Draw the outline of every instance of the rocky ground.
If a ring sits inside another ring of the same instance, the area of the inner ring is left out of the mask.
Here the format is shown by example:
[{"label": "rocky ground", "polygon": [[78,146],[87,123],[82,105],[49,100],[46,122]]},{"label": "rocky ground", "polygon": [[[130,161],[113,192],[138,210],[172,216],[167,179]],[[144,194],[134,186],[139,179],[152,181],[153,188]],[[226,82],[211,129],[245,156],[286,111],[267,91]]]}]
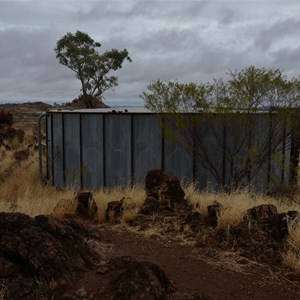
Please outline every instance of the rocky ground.
[{"label": "rocky ground", "polygon": [[[248,248],[240,245],[233,249],[231,244],[220,237],[212,243],[213,237],[216,238],[216,229],[210,228],[211,237],[207,237],[204,243],[202,235],[195,231],[186,233],[177,231],[172,224],[177,214],[184,213],[177,210],[171,213],[162,213],[154,220],[142,214],[134,224],[129,225],[110,222],[100,226],[93,221],[79,219],[57,220],[51,217],[41,216],[33,218],[17,213],[0,213],[0,285],[3,299],[210,299],[300,299],[300,276],[281,266],[279,252],[272,258],[262,254],[257,261],[257,254],[263,250],[259,246],[252,256],[248,251],[245,256],[241,250]],[[266,239],[260,240],[261,236],[257,236],[255,244],[265,244],[265,253],[277,244],[279,249],[282,242]],[[165,232],[168,223],[170,227],[168,233]],[[161,230],[156,229],[161,225]]]},{"label": "rocky ground", "polygon": [[[87,193],[77,197],[78,205],[76,214],[59,219],[43,215],[32,218],[22,213],[0,213],[0,299],[63,299],[67,300],[100,299],[226,299],[300,299],[300,276],[284,265],[282,257],[288,246],[287,240],[289,233],[288,222],[298,218],[298,211],[289,211],[278,214],[275,205],[261,205],[249,210],[239,226],[224,229],[218,226],[218,216],[223,207],[217,202],[207,207],[207,214],[203,215],[194,207],[185,202],[184,193],[177,178],[166,174],[159,170],[152,170],[145,179],[146,196],[144,204],[136,217],[126,222],[121,218],[124,210],[123,200],[110,202],[107,207],[105,224],[99,224],[95,218],[97,212],[92,195]],[[13,126],[8,118],[5,129]]]}]

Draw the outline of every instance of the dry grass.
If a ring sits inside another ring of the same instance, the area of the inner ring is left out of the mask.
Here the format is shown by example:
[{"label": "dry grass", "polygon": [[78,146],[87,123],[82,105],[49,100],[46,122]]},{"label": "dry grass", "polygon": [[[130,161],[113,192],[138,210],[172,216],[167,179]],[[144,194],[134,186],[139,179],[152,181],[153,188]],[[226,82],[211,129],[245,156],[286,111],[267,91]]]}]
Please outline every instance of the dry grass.
[{"label": "dry grass", "polygon": [[6,289],[7,289],[5,285],[4,284],[0,284],[0,300],[4,300],[5,299]]},{"label": "dry grass", "polygon": [[26,161],[22,163],[20,167],[16,167],[4,183],[1,184],[0,193],[0,211],[7,212],[22,212],[31,216],[35,216],[41,214],[49,214],[54,213],[60,203],[60,210],[64,211],[71,204],[71,200],[74,199],[74,191],[68,190],[61,192],[57,191],[54,187],[45,185],[40,182],[38,174],[38,168],[37,157],[35,154]]},{"label": "dry grass", "polygon": [[138,211],[144,201],[145,197],[145,192],[141,186],[136,185],[133,188],[129,187],[116,187],[109,189],[103,189],[99,190],[94,193],[94,199],[98,208],[98,220],[101,224],[105,222],[105,212],[108,203],[112,201],[116,201],[120,200],[124,197],[124,210],[122,219],[124,222],[128,222],[132,221],[137,217]]},{"label": "dry grass", "polygon": [[283,254],[283,260],[286,265],[295,271],[300,274],[300,222],[299,218],[297,219],[289,222],[289,235],[287,240],[288,244],[288,248],[286,252],[286,253]]},{"label": "dry grass", "polygon": [[230,193],[214,193],[206,191],[198,191],[195,183],[185,187],[186,196],[186,200],[193,205],[194,209],[205,215],[207,214],[207,206],[217,202],[222,203],[223,209],[220,213],[218,223],[219,228],[226,229],[237,226],[240,224],[247,210],[255,206],[266,204],[274,204],[277,208],[279,213],[282,212],[286,212],[289,210],[296,210],[300,211],[300,203],[294,202],[291,203],[288,199],[283,198],[279,199],[275,199],[262,194],[259,194],[247,189],[237,191]]},{"label": "dry grass", "polygon": [[[76,189],[65,189],[58,191],[55,187],[42,184],[39,179],[38,172],[38,162],[37,153],[32,150],[28,160],[24,161],[17,165],[13,157],[13,151],[24,149],[24,145],[17,144],[17,141],[12,141],[10,146],[12,150],[8,151],[4,146],[0,147],[0,162],[1,166],[0,175],[9,170],[9,176],[2,182],[0,182],[0,211],[5,212],[20,212],[25,213],[33,217],[40,214],[53,215],[56,217],[62,217],[65,215],[74,215],[77,204],[75,199],[77,194]],[[207,214],[207,206],[217,201],[222,204],[223,208],[219,216],[218,229],[228,229],[239,225],[248,209],[261,204],[275,204],[279,212],[285,212],[289,210],[296,210],[300,211],[300,204],[295,201],[290,201],[284,198],[276,199],[255,193],[248,190],[240,190],[233,193],[214,193],[207,191],[198,191],[196,185],[192,184],[184,187],[187,202],[192,205],[194,209],[205,215]],[[105,223],[105,211],[109,202],[124,198],[124,210],[121,222],[125,224],[132,222],[137,218],[138,212],[144,201],[145,197],[145,192],[143,187],[137,185],[133,187],[118,187],[101,189],[93,192],[94,199],[98,208],[98,213],[97,218],[99,223]],[[283,256],[285,264],[300,273],[300,223],[289,224],[289,228],[288,249]],[[181,224],[174,222],[173,229],[180,236],[190,232],[190,228],[187,225],[182,231]],[[159,235],[163,227],[153,223],[153,226],[147,230],[147,234]],[[28,143],[33,138],[29,136],[26,139]],[[0,290],[0,300],[1,300],[1,288]]]}]

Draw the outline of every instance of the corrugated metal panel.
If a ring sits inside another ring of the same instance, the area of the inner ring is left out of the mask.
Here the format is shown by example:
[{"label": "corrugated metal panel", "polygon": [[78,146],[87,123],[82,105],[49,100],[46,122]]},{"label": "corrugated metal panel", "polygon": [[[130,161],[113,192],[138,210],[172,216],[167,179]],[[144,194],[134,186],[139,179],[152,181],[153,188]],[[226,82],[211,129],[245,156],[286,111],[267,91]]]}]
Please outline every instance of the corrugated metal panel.
[{"label": "corrugated metal panel", "polygon": [[119,115],[113,114],[105,115],[105,184],[105,185],[109,187],[116,185],[127,185],[131,183],[131,118],[130,114]]},{"label": "corrugated metal panel", "polygon": [[58,113],[54,113],[52,116],[52,120],[53,140],[53,146],[52,144],[53,149],[52,154],[53,152],[53,178],[54,184],[55,186],[60,188],[64,186],[64,164],[63,149],[64,151],[63,144],[63,121],[62,114]]},{"label": "corrugated metal panel", "polygon": [[[171,119],[165,121],[166,126],[170,126],[172,132],[170,138],[167,133],[164,143],[164,169],[167,173],[178,177],[187,182],[193,178],[193,159],[191,151],[187,151],[186,146],[187,146],[178,125],[176,125],[176,121],[172,120],[172,116]],[[178,120],[178,124],[185,124],[185,122],[189,121],[188,116],[183,116],[182,119]]]},{"label": "corrugated metal panel", "polygon": [[80,142],[81,144],[80,137],[80,118],[79,114],[64,114],[64,160],[65,182],[66,186],[80,188],[81,184],[81,164],[80,151],[81,147]]},{"label": "corrugated metal panel", "polygon": [[52,115],[54,114],[48,114],[46,118],[46,134],[47,156],[46,160],[47,162],[47,178],[49,182],[53,183],[53,165],[52,154],[53,156],[52,149],[53,145],[52,143],[53,139],[52,134],[53,136],[52,123]]},{"label": "corrugated metal panel", "polygon": [[85,114],[81,114],[81,131],[82,153],[82,164],[81,168],[82,172],[82,187],[88,189],[95,189],[104,186],[103,161],[103,147],[104,143],[103,138],[103,114],[95,114],[89,115]]},{"label": "corrugated metal panel", "polygon": [[[222,142],[223,128],[221,123],[216,119],[211,120],[207,119],[208,120],[203,119],[197,127],[196,132],[197,139],[201,139],[201,143],[205,145],[205,155],[207,155],[208,159],[215,167],[215,172],[220,179],[219,180],[221,181],[223,165],[223,148]],[[219,188],[219,184],[208,170],[210,166],[207,162],[203,160],[197,155],[196,164],[196,179],[198,183],[200,188],[208,188],[213,190],[217,190]],[[196,140],[196,148],[197,146],[197,142]]]},{"label": "corrugated metal panel", "polygon": [[[221,116],[215,115],[208,118],[201,114],[197,115],[201,120],[194,132],[188,132],[198,148],[197,139],[201,139],[201,143],[205,145],[207,157],[214,165],[219,180],[216,180],[208,170],[209,164],[188,152],[184,150],[184,145],[179,145],[168,138],[164,138],[162,134],[163,129],[155,114],[133,113],[80,113],[50,112],[47,118],[48,180],[53,176],[53,182],[56,187],[74,186],[78,188],[95,189],[105,186],[126,185],[133,183],[143,183],[146,174],[150,169],[163,168],[166,172],[181,178],[198,181],[200,188],[209,188],[217,190],[220,182],[232,184],[231,172],[232,166],[228,155],[223,150],[233,151],[244,135],[238,136],[236,129],[241,127],[242,118],[237,115],[225,129]],[[278,153],[282,155],[280,159],[266,160],[258,174],[251,183],[258,191],[265,191],[269,183],[274,187],[289,182],[290,155],[291,137],[278,146]],[[251,139],[251,144],[259,146],[265,144],[269,136],[269,116],[265,114],[251,115],[254,126]],[[181,132],[179,129],[175,135],[180,137]],[[236,165],[245,163],[235,161]],[[189,115],[184,116],[188,121]],[[164,115],[165,123],[168,118]],[[178,128],[178,124],[172,126]],[[247,150],[245,144],[245,155]]]},{"label": "corrugated metal panel", "polygon": [[[256,124],[253,135],[253,144],[258,147],[262,147],[266,142],[267,139],[268,141],[269,129],[269,123],[268,116],[261,116],[257,115],[255,118],[255,124]],[[261,192],[265,191],[268,186],[268,159],[266,159],[266,160],[262,165],[254,178],[251,183],[254,188],[258,191]]]},{"label": "corrugated metal panel", "polygon": [[156,116],[154,115],[133,115],[133,132],[132,143],[133,163],[134,183],[138,183],[143,184],[146,174],[149,170],[162,168],[162,131]]}]

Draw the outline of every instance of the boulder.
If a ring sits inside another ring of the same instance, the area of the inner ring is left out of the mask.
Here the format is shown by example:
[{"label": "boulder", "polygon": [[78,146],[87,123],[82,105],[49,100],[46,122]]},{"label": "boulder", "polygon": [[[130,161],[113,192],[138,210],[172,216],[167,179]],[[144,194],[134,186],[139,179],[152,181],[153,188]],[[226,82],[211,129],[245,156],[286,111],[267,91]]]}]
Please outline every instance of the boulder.
[{"label": "boulder", "polygon": [[121,200],[117,201],[112,201],[107,204],[107,207],[105,213],[105,218],[106,222],[120,219],[122,216],[124,209],[124,202],[125,198],[124,196]]},{"label": "boulder", "polygon": [[21,150],[14,152],[14,157],[16,161],[20,163],[20,162],[28,159],[29,153],[29,149],[24,149],[26,150]]},{"label": "boulder", "polygon": [[206,220],[205,216],[203,215],[199,212],[195,211],[196,212],[191,212],[186,215],[183,225],[189,225],[190,229],[194,231],[198,231],[200,227],[200,226],[205,224]]},{"label": "boulder", "polygon": [[91,192],[79,192],[76,197],[77,204],[76,213],[79,217],[85,218],[88,219],[94,219],[97,215],[97,210],[98,212],[97,206],[94,200],[93,195]]},{"label": "boulder", "polygon": [[113,299],[133,300],[136,299],[145,299],[150,300],[163,299],[174,290],[173,285],[167,277],[164,271],[157,265],[149,262],[139,261],[131,257],[117,257],[110,260],[99,270],[99,274],[103,274],[112,273],[116,276],[111,285],[110,288],[113,293]]},{"label": "boulder", "polygon": [[22,129],[18,129],[18,130],[12,127],[5,125],[4,127],[0,128],[0,142],[3,143],[4,143],[5,140],[10,140],[17,139],[21,144],[23,141],[23,139],[25,134],[23,130]]},{"label": "boulder", "polygon": [[262,204],[264,205],[260,205],[247,210],[247,215],[252,221],[256,221],[258,223],[268,223],[271,217],[277,215],[277,208],[275,205],[269,204]]},{"label": "boulder", "polygon": [[160,203],[159,199],[156,198],[152,196],[147,196],[142,207],[141,208],[139,212],[141,214],[147,215],[151,215],[156,212],[157,212],[160,207]]},{"label": "boulder", "polygon": [[269,219],[269,227],[271,232],[271,236],[276,240],[281,240],[287,237],[289,232],[289,228],[288,223],[290,221],[294,221],[299,216],[299,212],[297,211],[289,211],[286,213],[282,213],[275,215],[271,216]]},{"label": "boulder", "polygon": [[167,177],[167,174],[163,172],[163,171],[159,169],[149,171],[146,175],[145,182],[145,189],[147,194],[151,194],[153,189],[154,188],[161,185],[166,177]]},{"label": "boulder", "polygon": [[52,281],[60,285],[64,286],[69,283],[74,279],[74,275],[91,268],[100,259],[98,254],[90,247],[86,240],[89,236],[89,232],[81,225],[75,221],[67,220],[59,221],[52,217],[41,215],[33,218],[21,213],[0,213],[0,279],[7,286],[5,299],[25,299],[39,299],[39,292],[52,293],[47,284]]},{"label": "boulder", "polygon": [[13,122],[13,116],[10,112],[6,112],[2,110],[0,112],[0,129],[2,124],[3,125],[5,124],[9,126],[12,126]]},{"label": "boulder", "polygon": [[213,226],[214,227],[218,225],[218,216],[223,209],[223,205],[216,201],[211,205],[207,206],[208,215],[207,220],[209,226]]},{"label": "boulder", "polygon": [[[159,200],[161,207],[168,208],[174,208],[174,203],[183,203],[184,201],[185,194],[182,188],[181,188],[179,179],[177,177],[168,175],[159,169],[155,169],[148,172],[145,178],[145,189],[147,197],[152,197]],[[146,206],[146,201],[145,204]]]}]

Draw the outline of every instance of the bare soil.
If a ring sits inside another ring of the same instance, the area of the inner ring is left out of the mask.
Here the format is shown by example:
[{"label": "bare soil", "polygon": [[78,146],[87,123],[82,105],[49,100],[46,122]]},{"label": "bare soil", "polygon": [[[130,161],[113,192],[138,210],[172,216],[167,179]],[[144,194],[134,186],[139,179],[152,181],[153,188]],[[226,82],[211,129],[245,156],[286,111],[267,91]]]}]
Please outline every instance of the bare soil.
[{"label": "bare soil", "polygon": [[[291,273],[273,270],[267,264],[260,264],[228,253],[228,258],[224,257],[224,253],[194,246],[158,235],[146,235],[130,231],[122,226],[115,226],[107,225],[101,227],[100,231],[103,241],[109,246],[110,252],[110,256],[132,256],[142,261],[146,261],[157,264],[165,271],[169,279],[173,282],[175,289],[174,293],[170,294],[166,299],[284,299],[300,299],[300,286],[297,275]],[[80,285],[84,285],[87,290],[96,290],[100,286],[101,277],[95,276],[94,271],[86,274]]]}]

